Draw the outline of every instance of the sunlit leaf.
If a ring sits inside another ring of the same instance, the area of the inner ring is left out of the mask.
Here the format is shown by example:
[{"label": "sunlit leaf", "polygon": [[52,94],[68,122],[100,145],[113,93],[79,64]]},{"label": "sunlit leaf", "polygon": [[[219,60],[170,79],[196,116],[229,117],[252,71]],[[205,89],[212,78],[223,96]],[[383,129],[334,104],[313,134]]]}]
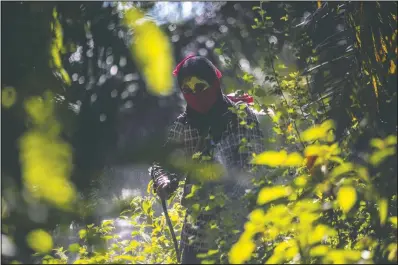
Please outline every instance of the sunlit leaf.
[{"label": "sunlit leaf", "polygon": [[396,65],[394,61],[392,60],[390,60],[390,64],[389,71],[390,74],[395,74],[396,72]]},{"label": "sunlit leaf", "polygon": [[379,138],[374,138],[376,139],[372,139],[370,143],[371,146],[376,148],[379,149],[383,149],[385,146],[385,144],[383,140]]},{"label": "sunlit leaf", "polygon": [[42,253],[46,253],[50,251],[53,247],[53,241],[51,235],[45,231],[40,229],[38,229],[30,232],[27,236],[27,242],[30,248],[32,248],[35,252]]},{"label": "sunlit leaf", "polygon": [[284,163],[287,158],[287,152],[283,150],[279,152],[273,151],[267,151],[255,156],[252,160],[251,163],[261,165],[267,165],[273,167],[280,166]]},{"label": "sunlit leaf", "polygon": [[303,158],[299,153],[295,152],[290,154],[289,154],[283,165],[286,166],[301,166],[303,163]]},{"label": "sunlit leaf", "polygon": [[391,135],[389,136],[385,139],[385,143],[388,145],[396,145],[397,143],[397,136],[395,135]]},{"label": "sunlit leaf", "polygon": [[378,150],[371,154],[369,161],[373,166],[378,166],[387,158],[394,155],[395,153],[396,152],[394,147],[389,147],[381,150]]},{"label": "sunlit leaf", "polygon": [[78,253],[80,248],[80,245],[78,243],[74,243],[74,244],[69,245],[68,250],[73,253]]},{"label": "sunlit leaf", "polygon": [[296,178],[295,177],[294,184],[299,187],[303,187],[307,185],[305,184],[307,184],[309,179],[308,176],[304,175],[302,175],[300,176]]},{"label": "sunlit leaf", "polygon": [[394,228],[397,228],[397,216],[394,216],[389,218],[389,222],[393,225]]},{"label": "sunlit leaf", "polygon": [[25,109],[32,124],[31,128],[24,133],[19,140],[20,156],[21,165],[24,184],[30,194],[36,198],[42,198],[58,207],[66,209],[70,209],[71,202],[75,199],[76,192],[72,184],[69,180],[73,165],[72,160],[72,148],[60,137],[61,129],[61,124],[55,119],[52,94],[48,92],[44,98],[36,97],[28,99],[25,103]]},{"label": "sunlit leaf", "polygon": [[328,253],[329,249],[329,247],[327,246],[321,245],[317,245],[319,246],[316,246],[312,248],[311,249],[309,254],[313,257],[324,256]]},{"label": "sunlit leaf", "polygon": [[232,264],[242,264],[250,258],[256,246],[251,240],[247,239],[240,239],[237,243],[233,245],[229,253],[229,262]]},{"label": "sunlit leaf", "polygon": [[58,76],[60,76],[64,83],[68,85],[71,85],[71,80],[68,73],[66,71],[63,66],[61,56],[63,49],[64,51],[63,40],[63,31],[62,26],[59,20],[58,15],[56,8],[54,8],[53,11],[53,22],[51,23],[53,34],[53,38],[51,42],[50,49],[51,58],[50,63],[50,67],[51,67],[55,68],[58,72]]},{"label": "sunlit leaf", "polygon": [[150,206],[151,208],[151,204],[148,200],[144,200],[146,201],[143,201],[142,206],[144,213],[148,214],[149,212]]},{"label": "sunlit leaf", "polygon": [[342,175],[347,173],[353,170],[354,168],[353,164],[351,163],[344,163],[334,168],[330,174],[331,179],[332,178],[335,178]]},{"label": "sunlit leaf", "polygon": [[378,203],[379,209],[379,213],[380,221],[381,225],[384,225],[386,221],[388,213],[388,203],[387,199],[380,199]]},{"label": "sunlit leaf", "polygon": [[309,237],[309,244],[314,244],[320,242],[328,237],[333,236],[336,234],[336,231],[325,225],[319,224],[321,225],[317,225],[313,231],[311,233]]},{"label": "sunlit leaf", "polygon": [[289,196],[293,190],[289,187],[283,186],[274,186],[272,187],[266,187],[262,188],[259,194],[257,199],[257,203],[258,205],[262,205],[274,200]]},{"label": "sunlit leaf", "polygon": [[286,151],[283,150],[278,152],[274,151],[267,151],[257,155],[252,159],[251,163],[261,165],[265,165],[273,167],[282,166],[301,166],[303,162],[303,158],[300,154],[296,152],[289,154],[288,155]]},{"label": "sunlit leaf", "polygon": [[372,82],[374,90],[374,92],[377,99],[379,94],[378,92],[378,88],[376,78],[373,74],[372,78]]},{"label": "sunlit leaf", "polygon": [[273,255],[267,260],[265,264],[280,264],[284,262],[285,260],[289,260],[291,259],[298,254],[299,251],[296,240],[289,239],[291,240],[284,241],[280,243],[275,247]]},{"label": "sunlit leaf", "polygon": [[398,245],[396,242],[394,243],[389,244],[388,248],[387,248],[390,252],[388,256],[388,260],[392,262],[395,261],[396,263],[397,259],[397,253]]},{"label": "sunlit leaf", "polygon": [[172,49],[168,38],[154,22],[147,19],[142,12],[135,8],[132,8],[125,11],[123,22],[134,31],[134,40],[131,47],[134,56],[139,66],[143,71],[148,88],[152,92],[158,95],[168,95],[172,90],[172,66],[173,62],[172,55]]},{"label": "sunlit leaf", "polygon": [[11,87],[6,87],[2,89],[1,94],[1,103],[4,108],[9,108],[13,106],[16,101],[17,97],[17,94],[15,88]]},{"label": "sunlit leaf", "polygon": [[249,216],[250,221],[255,224],[263,224],[264,222],[265,214],[264,216],[264,211],[261,209],[256,209],[252,211]]},{"label": "sunlit leaf", "polygon": [[337,195],[337,200],[342,210],[342,211],[346,213],[350,211],[353,206],[355,205],[357,198],[357,194],[355,188],[354,188],[350,186],[342,186],[344,187],[340,187],[340,188]]},{"label": "sunlit leaf", "polygon": [[80,239],[82,239],[86,237],[87,235],[87,230],[85,229],[81,229],[78,234],[79,234]]},{"label": "sunlit leaf", "polygon": [[329,136],[328,135],[329,130],[333,129],[334,127],[334,123],[332,120],[328,120],[319,125],[317,125],[313,127],[308,129],[301,134],[301,139],[304,141],[312,141],[320,139],[324,139]]}]

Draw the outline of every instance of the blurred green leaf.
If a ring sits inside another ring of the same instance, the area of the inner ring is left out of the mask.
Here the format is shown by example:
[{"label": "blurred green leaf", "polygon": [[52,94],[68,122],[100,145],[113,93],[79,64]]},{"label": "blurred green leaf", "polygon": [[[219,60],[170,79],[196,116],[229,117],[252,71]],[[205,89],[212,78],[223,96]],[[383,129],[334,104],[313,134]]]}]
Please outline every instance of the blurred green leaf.
[{"label": "blurred green leaf", "polygon": [[342,186],[344,187],[340,187],[340,188],[337,195],[337,200],[343,212],[348,213],[355,204],[357,199],[357,194],[355,188],[354,188],[350,186]]},{"label": "blurred green leaf", "polygon": [[53,247],[53,241],[51,235],[45,231],[41,229],[37,229],[30,232],[27,236],[27,242],[30,248],[39,253],[45,253],[50,252]]},{"label": "blurred green leaf", "polygon": [[272,187],[268,187],[262,188],[259,194],[257,199],[257,203],[258,205],[262,205],[274,200],[289,196],[292,192],[292,190],[290,187],[282,186],[276,186]]}]

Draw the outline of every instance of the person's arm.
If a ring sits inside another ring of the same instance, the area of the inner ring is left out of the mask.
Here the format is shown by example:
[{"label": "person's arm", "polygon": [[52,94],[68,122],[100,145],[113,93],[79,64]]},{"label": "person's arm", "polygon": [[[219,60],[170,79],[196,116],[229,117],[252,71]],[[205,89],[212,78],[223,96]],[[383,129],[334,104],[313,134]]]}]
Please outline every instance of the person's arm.
[{"label": "person's arm", "polygon": [[170,164],[168,159],[169,155],[177,150],[181,153],[184,149],[184,124],[177,119],[169,128],[168,133],[167,141],[163,147],[167,156],[160,162],[158,161],[153,163],[149,170],[151,177],[153,181],[153,186],[155,191],[160,197],[165,198],[169,198],[174,192],[178,188],[178,184],[180,180],[179,175],[176,169]]}]

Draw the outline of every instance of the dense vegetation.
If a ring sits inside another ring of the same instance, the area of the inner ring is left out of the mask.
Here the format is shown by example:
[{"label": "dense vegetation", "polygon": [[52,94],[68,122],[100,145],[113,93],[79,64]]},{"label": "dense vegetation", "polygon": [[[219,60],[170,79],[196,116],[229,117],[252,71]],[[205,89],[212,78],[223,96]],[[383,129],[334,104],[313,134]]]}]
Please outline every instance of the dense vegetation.
[{"label": "dense vegetation", "polygon": [[[247,92],[255,97],[254,109],[258,112],[265,137],[266,152],[253,156],[252,162],[264,169],[265,176],[256,182],[245,201],[251,212],[237,242],[228,242],[222,238],[226,224],[212,224],[211,231],[217,246],[202,257],[204,263],[397,263],[397,165],[396,161],[397,103],[397,2],[321,2],[225,2],[209,3],[206,12],[187,21],[157,25],[146,13],[157,5],[151,2],[114,4],[99,2],[2,2],[2,162],[2,218],[3,262],[86,263],[176,263],[173,243],[163,214],[157,211],[159,200],[152,191],[150,181],[145,194],[122,200],[102,217],[95,212],[107,200],[98,191],[102,185],[113,185],[107,174],[109,168],[150,164],[154,160],[167,162],[168,154],[161,149],[167,127],[181,110],[183,103],[171,75],[174,64],[191,51],[208,56],[223,72],[223,85],[226,92]],[[180,234],[184,214],[180,190],[169,201],[169,212],[176,234]],[[131,236],[124,238],[115,232],[117,220],[123,220],[134,226]],[[57,233],[67,238],[71,223],[79,225],[78,233],[69,240],[55,239]]]}]

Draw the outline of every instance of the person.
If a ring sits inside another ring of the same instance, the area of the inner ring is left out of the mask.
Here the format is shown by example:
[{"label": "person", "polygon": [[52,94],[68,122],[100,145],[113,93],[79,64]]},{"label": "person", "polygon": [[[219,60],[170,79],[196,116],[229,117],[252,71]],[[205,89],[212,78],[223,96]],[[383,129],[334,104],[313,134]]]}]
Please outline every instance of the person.
[{"label": "person", "polygon": [[[246,94],[238,96],[225,95],[221,88],[221,72],[206,57],[191,55],[180,62],[172,73],[177,77],[178,84],[187,105],[185,110],[169,128],[168,139],[165,146],[173,144],[180,147],[180,157],[185,158],[180,166],[184,169],[178,173],[172,172],[160,164],[155,162],[150,169],[153,175],[155,192],[162,198],[168,199],[177,188],[180,181],[185,177],[182,204],[187,210],[181,237],[180,248],[182,253],[181,264],[200,264],[199,254],[205,254],[211,249],[218,248],[214,243],[220,244],[222,238],[230,243],[238,238],[233,239],[228,231],[232,231],[237,228],[225,224],[238,224],[241,230],[244,220],[238,221],[238,215],[242,218],[246,218],[249,211],[242,203],[242,198],[252,186],[252,180],[257,178],[254,166],[250,163],[253,153],[257,154],[264,151],[263,136],[256,115],[249,106],[254,99]],[[214,220],[223,220],[215,224]],[[172,161],[182,161],[176,158]]]}]

